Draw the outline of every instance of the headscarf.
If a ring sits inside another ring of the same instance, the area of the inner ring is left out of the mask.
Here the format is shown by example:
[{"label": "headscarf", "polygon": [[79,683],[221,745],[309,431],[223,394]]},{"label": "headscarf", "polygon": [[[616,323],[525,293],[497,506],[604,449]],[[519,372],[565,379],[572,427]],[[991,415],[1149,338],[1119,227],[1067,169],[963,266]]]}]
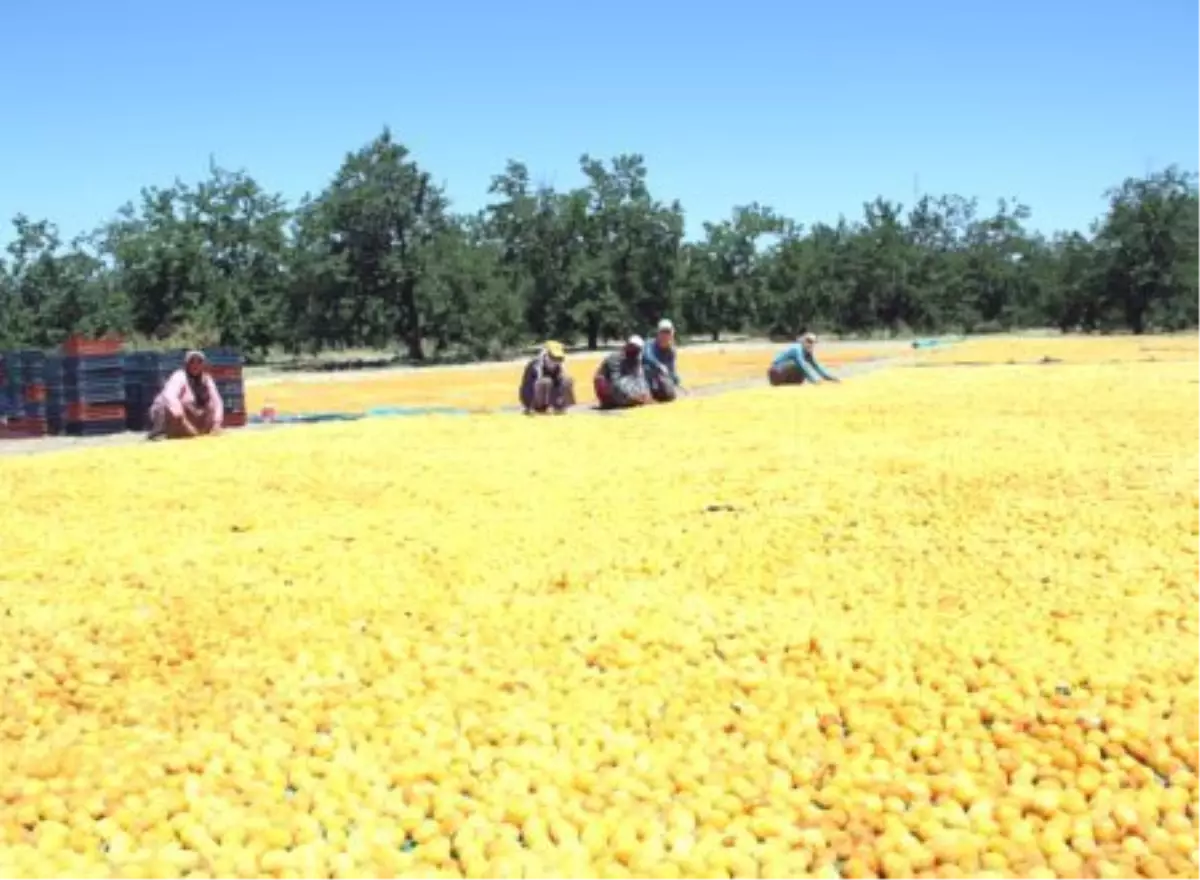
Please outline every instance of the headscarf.
[{"label": "headscarf", "polygon": [[[210,393],[206,375],[207,359],[205,354],[199,350],[190,350],[184,356],[184,370],[193,397],[197,405],[201,408],[206,408],[209,403]],[[195,361],[199,361],[201,368],[199,374],[193,375],[187,368]]]}]

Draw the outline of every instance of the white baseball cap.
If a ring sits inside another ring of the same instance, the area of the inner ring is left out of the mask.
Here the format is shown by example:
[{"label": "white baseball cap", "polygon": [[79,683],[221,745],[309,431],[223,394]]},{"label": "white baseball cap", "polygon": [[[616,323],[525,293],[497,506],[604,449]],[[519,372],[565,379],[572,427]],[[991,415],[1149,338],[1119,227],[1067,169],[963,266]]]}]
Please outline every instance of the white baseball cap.
[{"label": "white baseball cap", "polygon": [[674,326],[671,320],[664,317],[657,325],[657,331],[669,331],[674,332]]},{"label": "white baseball cap", "polygon": [[627,345],[640,349],[644,349],[645,344],[643,338],[636,334],[629,337],[626,342]]}]

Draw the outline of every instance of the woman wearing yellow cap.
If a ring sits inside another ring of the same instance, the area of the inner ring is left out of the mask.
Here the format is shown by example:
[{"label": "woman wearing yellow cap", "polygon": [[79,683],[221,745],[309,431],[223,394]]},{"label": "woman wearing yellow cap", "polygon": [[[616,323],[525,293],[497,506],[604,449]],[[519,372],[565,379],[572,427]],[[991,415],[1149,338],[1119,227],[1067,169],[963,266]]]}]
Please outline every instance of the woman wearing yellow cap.
[{"label": "woman wearing yellow cap", "polygon": [[573,379],[565,372],[565,351],[563,345],[556,341],[547,341],[525,368],[519,392],[519,398],[525,414],[553,412],[561,414],[575,403]]}]

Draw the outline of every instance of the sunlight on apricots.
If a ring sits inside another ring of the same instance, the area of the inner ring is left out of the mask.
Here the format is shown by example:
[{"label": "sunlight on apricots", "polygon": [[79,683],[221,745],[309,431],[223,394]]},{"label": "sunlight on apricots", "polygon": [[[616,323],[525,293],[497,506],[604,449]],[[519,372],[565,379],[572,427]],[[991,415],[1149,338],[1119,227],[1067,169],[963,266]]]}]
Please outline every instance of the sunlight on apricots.
[{"label": "sunlight on apricots", "polygon": [[526,419],[503,415],[367,421],[173,443],[0,459],[0,495],[7,498],[0,572],[0,877],[159,877],[1181,877],[1197,875],[1197,419],[1195,358],[1142,364],[1133,352],[1125,363],[926,370],[898,367],[835,387],[762,388],[602,418]]}]

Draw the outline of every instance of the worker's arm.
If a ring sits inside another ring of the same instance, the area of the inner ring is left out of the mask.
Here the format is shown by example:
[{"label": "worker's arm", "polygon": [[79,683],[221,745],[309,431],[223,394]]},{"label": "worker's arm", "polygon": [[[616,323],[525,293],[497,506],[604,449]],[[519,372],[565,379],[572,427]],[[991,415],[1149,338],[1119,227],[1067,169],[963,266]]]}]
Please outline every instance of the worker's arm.
[{"label": "worker's arm", "polygon": [[673,383],[678,386],[682,386],[682,381],[677,371],[677,352],[673,346],[663,359],[663,365]]},{"label": "worker's arm", "polygon": [[208,390],[210,398],[209,405],[211,409],[212,417],[212,421],[214,429],[220,429],[223,425],[224,409],[224,403],[217,386],[211,376],[205,375],[204,380]]},{"label": "worker's arm", "polygon": [[[827,381],[838,382],[838,378],[827,371],[812,355],[809,358],[811,365],[811,371]],[[811,373],[809,378],[812,378]]]},{"label": "worker's arm", "polygon": [[174,416],[181,419],[184,415],[182,401],[182,395],[187,383],[185,371],[181,369],[172,374],[164,386],[160,394],[168,410]]},{"label": "worker's arm", "polygon": [[529,362],[523,370],[521,383],[519,389],[519,399],[523,407],[528,408],[532,405],[535,385],[540,373],[540,358]]},{"label": "worker's arm", "polygon": [[659,375],[670,378],[671,374],[669,367],[661,360],[655,357],[647,355],[643,361],[643,371],[647,381],[652,381]]},{"label": "worker's arm", "polygon": [[794,359],[800,368],[800,372],[804,373],[804,382],[810,382],[815,385],[820,384],[822,375],[820,368],[816,366],[816,362],[803,353],[799,353]]}]

